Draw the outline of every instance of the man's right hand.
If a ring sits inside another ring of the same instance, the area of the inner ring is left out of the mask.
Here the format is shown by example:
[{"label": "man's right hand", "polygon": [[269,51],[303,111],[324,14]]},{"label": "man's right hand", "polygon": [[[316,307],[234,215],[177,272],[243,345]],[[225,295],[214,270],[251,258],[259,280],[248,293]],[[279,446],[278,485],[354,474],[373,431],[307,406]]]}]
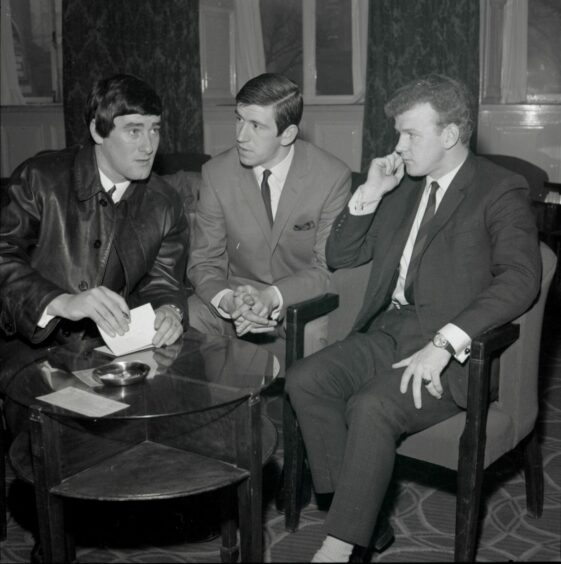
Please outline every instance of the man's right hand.
[{"label": "man's right hand", "polygon": [[77,294],[62,294],[53,299],[47,307],[47,314],[75,321],[87,318],[91,319],[110,336],[122,335],[128,331],[130,319],[130,311],[126,302],[119,294],[102,286],[94,288]]},{"label": "man's right hand", "polygon": [[384,157],[373,159],[370,165],[366,181],[362,188],[363,194],[363,198],[367,200],[380,200],[387,193],[394,189],[400,182],[404,174],[404,163],[402,158],[396,151]]}]

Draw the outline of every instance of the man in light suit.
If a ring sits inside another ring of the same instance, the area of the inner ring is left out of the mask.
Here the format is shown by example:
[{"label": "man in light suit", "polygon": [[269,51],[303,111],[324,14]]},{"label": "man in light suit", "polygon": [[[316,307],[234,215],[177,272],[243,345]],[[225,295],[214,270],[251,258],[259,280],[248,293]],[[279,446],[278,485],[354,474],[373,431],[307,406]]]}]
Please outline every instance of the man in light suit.
[{"label": "man in light suit", "polygon": [[[350,191],[350,170],[340,160],[307,142],[297,139],[298,127],[303,111],[303,100],[298,86],[281,75],[265,73],[252,79],[243,86],[236,98],[236,146],[212,159],[202,167],[203,184],[200,193],[187,274],[196,291],[188,301],[190,325],[204,333],[264,337],[274,343],[283,334],[282,321],[287,306],[326,293],[330,276],[325,257],[325,244],[335,218],[343,207]],[[281,352],[273,346],[273,352]]]},{"label": "man in light suit", "polygon": [[[458,413],[467,403],[467,365],[472,337],[517,318],[531,305],[539,290],[541,268],[536,225],[529,206],[526,180],[469,152],[468,145],[472,129],[469,98],[464,85],[443,75],[431,75],[403,86],[385,106],[386,114],[394,119],[399,138],[394,152],[371,162],[366,183],[359,187],[335,222],[326,250],[328,265],[334,268],[350,267],[373,261],[364,303],[349,337],[293,365],[287,375],[287,390],[301,426],[317,493],[334,493],[326,521],[327,536],[312,561],[348,561],[354,546],[368,547],[392,473],[397,442],[403,434],[413,433]],[[374,547],[380,551],[393,540],[392,528],[379,525]]]}]

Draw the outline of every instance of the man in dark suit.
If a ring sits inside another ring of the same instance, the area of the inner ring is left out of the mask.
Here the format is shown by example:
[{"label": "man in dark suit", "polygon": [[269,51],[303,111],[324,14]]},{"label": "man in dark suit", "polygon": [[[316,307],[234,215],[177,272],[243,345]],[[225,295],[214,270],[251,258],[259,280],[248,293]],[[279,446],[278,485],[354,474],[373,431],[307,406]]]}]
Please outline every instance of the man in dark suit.
[{"label": "man in dark suit", "polygon": [[272,334],[273,340],[282,332],[281,320],[288,305],[322,294],[328,290],[329,273],[325,258],[325,244],[334,219],[344,206],[350,190],[350,169],[338,159],[307,142],[297,139],[303,108],[302,96],[297,85],[284,76],[266,73],[252,79],[243,86],[236,98],[236,146],[214,158],[202,167],[203,184],[198,204],[187,275],[194,286],[195,294],[189,298],[189,319],[192,327],[209,334],[247,335],[263,333]]},{"label": "man in dark suit", "polygon": [[[541,268],[536,225],[529,206],[526,180],[470,153],[468,145],[472,129],[469,98],[464,85],[443,75],[431,75],[403,86],[385,106],[386,114],[394,119],[399,138],[394,152],[371,162],[366,183],[360,186],[336,220],[325,250],[329,267],[352,267],[373,260],[365,301],[349,337],[293,365],[287,375],[287,389],[301,426],[317,493],[334,493],[326,521],[327,537],[312,561],[348,561],[354,545],[368,546],[392,473],[397,442],[402,435],[418,431],[458,413],[466,405],[467,363],[473,336],[516,318],[530,306],[539,290]],[[394,538],[386,527],[384,538],[374,545],[380,550]]]}]

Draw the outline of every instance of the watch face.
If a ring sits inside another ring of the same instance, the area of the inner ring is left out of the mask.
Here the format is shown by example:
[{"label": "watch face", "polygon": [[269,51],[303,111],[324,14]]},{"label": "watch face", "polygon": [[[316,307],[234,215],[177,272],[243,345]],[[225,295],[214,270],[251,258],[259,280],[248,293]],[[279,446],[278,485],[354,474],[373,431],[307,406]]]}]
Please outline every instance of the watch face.
[{"label": "watch face", "polygon": [[433,344],[438,347],[440,348],[444,348],[448,345],[448,341],[442,335],[438,334],[433,338]]}]

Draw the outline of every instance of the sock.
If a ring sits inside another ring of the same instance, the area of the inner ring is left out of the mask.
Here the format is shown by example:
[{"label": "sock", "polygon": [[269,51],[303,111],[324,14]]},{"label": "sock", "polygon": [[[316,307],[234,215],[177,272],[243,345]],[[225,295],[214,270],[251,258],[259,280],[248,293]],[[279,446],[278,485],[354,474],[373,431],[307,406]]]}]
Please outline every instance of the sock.
[{"label": "sock", "polygon": [[352,552],[354,545],[328,535],[320,548],[315,554],[311,561],[312,562],[347,562]]}]

